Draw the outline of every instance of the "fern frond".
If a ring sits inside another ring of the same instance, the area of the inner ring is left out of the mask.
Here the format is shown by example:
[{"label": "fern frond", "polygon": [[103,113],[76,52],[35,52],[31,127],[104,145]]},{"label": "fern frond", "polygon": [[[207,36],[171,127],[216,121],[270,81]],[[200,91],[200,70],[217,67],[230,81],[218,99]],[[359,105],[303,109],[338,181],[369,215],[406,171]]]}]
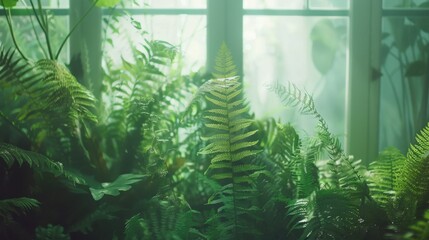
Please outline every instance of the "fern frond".
[{"label": "fern frond", "polygon": [[221,184],[222,188],[210,197],[208,204],[218,206],[217,213],[207,223],[222,222],[220,227],[222,230],[220,236],[224,239],[237,239],[246,235],[249,228],[248,224],[256,207],[252,203],[252,197],[255,193],[252,175],[264,168],[251,161],[260,151],[257,146],[259,142],[254,137],[258,130],[250,129],[253,121],[246,113],[247,108],[242,97],[242,88],[233,64],[231,55],[226,46],[222,45],[216,61],[216,72],[214,76],[219,77],[209,81],[202,86],[200,90],[207,102],[206,121],[204,125],[210,135],[205,138],[209,144],[200,150],[199,154],[207,155],[212,159],[206,172]]},{"label": "fern frond", "polygon": [[38,114],[48,114],[51,119],[57,119],[60,123],[74,126],[75,122],[80,119],[89,120],[95,122],[98,120],[91,111],[94,107],[95,99],[91,92],[78,83],[74,76],[70,73],[66,67],[55,61],[51,60],[40,60],[36,63],[35,67],[40,73],[43,76],[41,80],[37,79],[21,83],[31,92],[32,97],[42,102],[44,106],[39,106],[39,108],[33,109],[35,108],[27,105],[27,112],[23,114],[23,117],[27,118],[34,114],[39,117],[42,117]]},{"label": "fern frond", "polygon": [[394,199],[397,193],[397,188],[400,183],[398,179],[405,158],[399,150],[395,148],[389,148],[381,152],[377,160],[371,163],[369,166],[368,186],[369,186],[371,195],[379,204],[385,208],[389,207]]},{"label": "fern frond", "polygon": [[32,65],[26,62],[22,59],[18,57],[15,57],[15,51],[11,49],[6,50],[2,44],[0,47],[0,84],[4,84],[9,87],[14,85],[14,83],[20,82],[24,82],[32,78],[37,77],[33,74],[31,74],[32,70]]},{"label": "fern frond", "polygon": [[410,226],[409,227],[409,231],[405,234],[403,235],[401,239],[406,240],[420,240],[429,239],[429,210],[426,210],[423,216],[423,218]]},{"label": "fern frond", "polygon": [[62,226],[49,224],[45,227],[42,227],[40,226],[36,228],[36,240],[70,240],[70,236],[68,234],[64,233],[64,229]]},{"label": "fern frond", "polygon": [[345,239],[352,236],[357,227],[356,224],[359,218],[359,209],[356,203],[344,192],[337,189],[330,189],[313,192],[307,199],[300,199],[290,206],[290,210],[288,211],[288,215],[291,216],[293,221],[290,224],[291,229],[304,229],[300,239]]},{"label": "fern frond", "polygon": [[361,196],[366,194],[367,185],[362,176],[361,173],[364,169],[359,160],[355,160],[351,157],[345,154],[341,146],[339,139],[330,132],[326,122],[318,112],[315,106],[314,100],[312,98],[308,93],[303,92],[290,82],[286,86],[278,83],[270,87],[280,98],[284,105],[290,105],[298,107],[302,113],[314,116],[318,122],[318,136],[324,148],[325,148],[331,159],[329,163],[331,173],[330,174],[330,183],[331,187],[356,190],[357,190]]},{"label": "fern frond", "polygon": [[[161,200],[156,197],[151,201],[151,206],[148,211],[142,214],[142,218],[134,218],[132,223],[137,225],[135,231],[145,231],[146,226],[149,231],[146,236],[150,239],[162,240],[163,239],[195,239],[195,234],[198,232],[194,230],[195,225],[194,216],[197,212],[189,209],[184,209],[184,206],[178,205],[170,201]],[[147,225],[141,225],[142,221],[146,222]]]},{"label": "fern frond", "polygon": [[429,192],[429,128],[429,124],[422,129],[420,133],[416,137],[416,144],[412,144],[409,148],[407,153],[407,157],[405,161],[402,166],[401,172],[398,179],[398,193],[406,195],[411,194],[416,200],[420,200],[421,197]]},{"label": "fern frond", "polygon": [[13,164],[16,163],[20,166],[24,164],[24,163],[28,165],[32,168],[39,171],[52,173],[54,176],[58,176],[62,175],[73,183],[82,184],[86,184],[86,182],[83,178],[76,174],[72,172],[65,170],[62,163],[53,161],[46,157],[40,154],[33,152],[21,149],[15,146],[8,144],[0,142],[0,157],[5,163],[8,168],[12,167]]},{"label": "fern frond", "polygon": [[24,150],[12,145],[4,143],[0,143],[0,157],[6,164],[9,168],[16,162],[20,166],[25,163],[32,167],[45,171],[50,172],[57,176],[62,173],[63,167],[61,163],[51,161],[46,157],[42,155],[29,151]]},{"label": "fern frond", "polygon": [[11,214],[24,214],[35,208],[39,207],[40,203],[40,202],[32,198],[22,197],[20,198],[12,198],[8,199],[0,200],[0,218],[5,218],[5,217],[10,215]]},{"label": "fern frond", "polygon": [[139,215],[141,214],[137,214],[132,217],[126,221],[125,226],[125,232],[124,230],[126,240],[140,240],[151,239],[150,236],[149,228],[148,223]]}]

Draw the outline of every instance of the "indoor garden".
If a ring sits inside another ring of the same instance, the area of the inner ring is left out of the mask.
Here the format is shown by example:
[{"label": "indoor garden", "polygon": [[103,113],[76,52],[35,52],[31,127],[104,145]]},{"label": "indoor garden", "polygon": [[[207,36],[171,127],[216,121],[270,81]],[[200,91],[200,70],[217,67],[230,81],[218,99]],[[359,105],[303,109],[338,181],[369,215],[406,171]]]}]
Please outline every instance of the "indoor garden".
[{"label": "indoor garden", "polygon": [[428,240],[429,234],[429,0],[0,0],[0,239],[9,240],[105,240],[109,239],[142,240],[251,240],[309,239],[320,240]]}]

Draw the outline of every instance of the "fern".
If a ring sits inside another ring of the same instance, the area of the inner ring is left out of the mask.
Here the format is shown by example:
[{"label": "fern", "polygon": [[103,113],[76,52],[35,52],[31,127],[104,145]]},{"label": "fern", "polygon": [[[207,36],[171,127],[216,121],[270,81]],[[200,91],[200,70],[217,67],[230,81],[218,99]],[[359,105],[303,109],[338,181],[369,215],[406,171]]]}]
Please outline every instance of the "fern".
[{"label": "fern", "polygon": [[64,229],[62,226],[49,224],[45,227],[40,227],[40,226],[36,228],[36,240],[70,240],[70,236],[68,234],[64,233]]},{"label": "fern", "polygon": [[197,235],[202,235],[194,228],[195,224],[194,217],[197,212],[189,209],[185,209],[185,207],[170,200],[162,200],[155,196],[150,203],[147,211],[142,214],[138,214],[127,220],[125,227],[125,239],[184,239],[195,239]]},{"label": "fern", "polygon": [[429,239],[429,210],[426,210],[424,214],[422,219],[409,226],[409,231],[403,235],[401,239],[406,240],[422,240]]},{"label": "fern", "polygon": [[29,125],[29,129],[36,141],[40,143],[46,138],[49,132],[59,131],[58,129],[66,130],[71,133],[75,130],[78,121],[83,120],[97,121],[95,115],[91,112],[94,107],[95,100],[92,94],[88,90],[78,83],[74,77],[64,66],[57,62],[52,60],[40,60],[36,63],[30,62],[26,62],[18,57],[15,57],[12,50],[7,51],[2,47],[0,47],[0,82],[4,86],[13,89],[15,94],[26,100],[23,106],[22,106],[16,119]]},{"label": "fern", "polygon": [[339,139],[330,132],[326,122],[316,109],[313,98],[308,94],[298,89],[296,86],[289,82],[286,86],[278,83],[270,87],[280,98],[283,104],[286,105],[297,106],[302,113],[314,116],[318,121],[318,136],[323,146],[327,151],[331,159],[329,163],[330,169],[330,183],[332,187],[355,190],[359,195],[364,196],[368,195],[368,187],[361,174],[364,170],[362,165],[360,164],[360,160],[355,160],[351,157],[346,155],[342,149]]},{"label": "fern", "polygon": [[421,130],[420,134],[417,134],[416,139],[416,144],[410,145],[405,162],[403,163],[400,174],[398,178],[398,193],[406,195],[411,194],[411,196],[417,200],[421,199],[423,195],[429,192],[429,127],[429,123],[426,127]]},{"label": "fern", "polygon": [[32,198],[23,197],[19,198],[12,198],[8,199],[0,200],[0,218],[5,218],[8,216],[12,214],[20,214],[24,213],[24,214],[35,208],[39,207],[40,203],[40,202]]},{"label": "fern", "polygon": [[400,184],[398,177],[400,173],[402,164],[405,160],[405,158],[399,150],[394,148],[388,148],[381,153],[376,161],[372,162],[369,167],[368,185],[370,189],[371,195],[379,204],[385,208],[390,208],[392,204],[396,197],[399,184]]},{"label": "fern", "polygon": [[128,240],[141,240],[150,239],[150,235],[149,228],[147,222],[139,215],[141,214],[137,214],[132,217],[126,221],[125,226],[125,239]]},{"label": "fern", "polygon": [[308,198],[296,200],[290,207],[287,215],[295,216],[290,223],[289,226],[291,230],[303,228],[303,230],[300,239],[348,239],[352,237],[357,228],[356,224],[359,218],[359,212],[355,202],[351,199],[349,195],[344,192],[337,189],[314,191]]},{"label": "fern", "polygon": [[241,84],[235,74],[236,74],[231,55],[225,44],[223,44],[218,55],[215,68],[218,72],[213,75],[217,78],[204,84],[202,90],[208,105],[205,117],[206,121],[204,125],[210,131],[210,135],[203,138],[209,143],[198,153],[210,156],[211,162],[206,172],[214,179],[222,184],[222,188],[209,199],[209,204],[218,206],[217,214],[207,222],[223,222],[218,227],[222,239],[241,239],[245,234],[254,234],[248,230],[252,229],[245,220],[252,217],[252,213],[257,208],[251,203],[252,195],[256,194],[252,185],[253,179],[251,175],[262,169],[250,159],[260,152],[256,147],[259,141],[250,139],[258,131],[249,129],[254,121],[245,115],[248,110],[245,106],[241,91]]},{"label": "fern", "polygon": [[0,160],[1,158],[9,169],[15,162],[21,167],[24,163],[36,170],[43,172],[47,172],[51,173],[55,176],[59,176],[61,175],[73,183],[82,184],[86,184],[86,180],[79,176],[79,175],[72,172],[64,169],[62,163],[53,161],[46,157],[40,154],[33,152],[21,149],[15,146],[8,144],[0,142]]}]

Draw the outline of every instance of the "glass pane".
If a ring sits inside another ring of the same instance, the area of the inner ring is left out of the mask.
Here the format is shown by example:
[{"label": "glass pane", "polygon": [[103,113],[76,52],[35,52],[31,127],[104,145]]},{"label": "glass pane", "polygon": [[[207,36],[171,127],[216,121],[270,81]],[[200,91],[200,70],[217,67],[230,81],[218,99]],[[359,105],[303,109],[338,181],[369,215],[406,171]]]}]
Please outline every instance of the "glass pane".
[{"label": "glass pane", "polygon": [[287,121],[291,121],[301,129],[314,129],[315,123],[313,118],[301,115],[295,108],[285,109],[280,102],[278,97],[268,90],[266,85],[275,82],[285,83],[292,82],[301,89],[306,91],[313,96],[318,110],[326,120],[332,132],[337,135],[344,136],[345,101],[346,88],[346,72],[348,40],[347,34],[348,18],[344,17],[296,17],[248,16],[244,19],[244,79],[247,94],[253,110],[258,118],[269,117],[279,117]]},{"label": "glass pane", "polygon": [[[126,58],[130,56],[130,42],[136,44],[140,43],[146,39],[160,40],[165,41],[178,47],[183,55],[181,60],[183,65],[183,72],[198,71],[206,63],[206,17],[198,15],[178,15],[174,16],[156,15],[137,15],[132,17],[134,22],[133,26],[129,17],[121,17],[117,19],[120,27],[114,32],[110,29],[106,36],[109,36],[114,44],[114,48],[110,45],[106,45],[106,53],[115,60],[120,60],[120,56]],[[138,24],[138,28],[134,27]],[[141,30],[137,29],[141,27]]]},{"label": "glass pane", "polygon": [[141,7],[150,8],[206,8],[207,6],[207,0],[128,0],[121,2],[123,3],[125,7],[130,7],[143,8]]},{"label": "glass pane", "polygon": [[350,0],[310,0],[310,8],[313,9],[349,9]]},{"label": "glass pane", "polygon": [[[43,7],[56,8],[69,8],[69,1],[67,0],[41,0],[41,3]],[[30,7],[31,5],[29,0],[22,0],[18,1],[17,7]],[[33,2],[37,7],[37,1],[33,1]]]},{"label": "glass pane", "polygon": [[245,9],[273,9],[277,8],[284,9],[303,9],[305,8],[306,0],[243,0],[243,5]]},{"label": "glass pane", "polygon": [[390,146],[394,146],[399,148],[405,153],[408,147],[409,143],[413,141],[416,132],[420,131],[429,120],[428,100],[429,82],[429,78],[427,68],[428,64],[429,28],[427,24],[429,22],[429,18],[418,18],[391,17],[383,19],[383,39],[381,45],[381,69],[382,73],[381,84],[380,128],[380,149]]},{"label": "glass pane", "polygon": [[383,0],[383,7],[386,8],[429,8],[429,0]]},{"label": "glass pane", "polygon": [[[48,58],[48,53],[46,40],[42,32],[35,19],[28,16],[14,16],[12,18],[16,40],[20,48],[27,58],[35,60],[44,58]],[[49,33],[51,46],[54,53],[55,54],[63,40],[67,35],[69,27],[69,16],[57,16],[54,18],[50,19],[50,29],[54,29],[56,30]],[[6,48],[10,47],[14,47],[9,29],[7,25],[7,21],[0,21],[0,41]],[[68,48],[67,45],[63,49],[60,56],[60,60],[65,63],[68,63]],[[33,30],[33,24],[35,27]],[[34,29],[36,29],[36,34],[34,30]]]}]

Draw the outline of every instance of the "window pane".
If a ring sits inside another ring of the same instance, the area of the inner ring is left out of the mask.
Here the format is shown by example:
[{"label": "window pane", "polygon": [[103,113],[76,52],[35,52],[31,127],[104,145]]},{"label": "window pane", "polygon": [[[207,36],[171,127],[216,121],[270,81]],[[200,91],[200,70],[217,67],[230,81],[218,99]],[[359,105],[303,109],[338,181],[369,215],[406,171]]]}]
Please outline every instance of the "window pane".
[{"label": "window pane", "polygon": [[[251,9],[305,9],[308,7],[318,9],[348,9],[350,0],[244,0],[243,2],[244,8]],[[309,4],[311,6],[306,6]]]},{"label": "window pane", "polygon": [[143,8],[141,7],[152,8],[206,8],[207,6],[207,0],[129,0],[122,2],[124,3],[126,7],[138,7]]},{"label": "window pane", "polygon": [[[69,1],[67,0],[41,0],[41,3],[43,7],[54,8],[69,8]],[[23,0],[18,1],[17,7],[23,7],[27,6],[30,7],[31,5],[29,0]],[[37,1],[33,1],[33,2],[37,7]]]},{"label": "window pane", "polygon": [[333,133],[342,136],[344,135],[346,66],[348,17],[339,17],[284,17],[262,16],[246,16],[244,20],[244,79],[247,94],[253,110],[259,118],[274,116],[292,122],[302,129],[313,129],[315,123],[313,118],[299,114],[297,109],[286,110],[275,95],[267,89],[266,85],[278,81],[283,84],[290,81],[313,96],[318,110],[327,121]]},{"label": "window pane", "polygon": [[310,8],[313,9],[349,9],[349,6],[350,0],[310,0]]},{"label": "window pane", "polygon": [[383,7],[386,8],[419,8],[417,7],[425,8],[429,8],[429,0],[387,0],[383,0]]},{"label": "window pane", "polygon": [[416,132],[420,131],[429,120],[428,102],[429,78],[427,69],[428,63],[429,30],[428,27],[429,18],[420,18],[390,17],[383,19],[383,30],[384,36],[381,47],[381,69],[382,73],[381,84],[380,129],[380,149],[390,146],[394,146],[399,148],[405,153],[408,147],[409,143],[413,141]]},{"label": "window pane", "polygon": [[[28,16],[14,16],[12,18],[15,36],[18,44],[21,49],[26,56],[31,59],[36,60],[44,58],[48,58],[48,53],[46,40],[42,32],[35,19]],[[55,29],[55,31],[50,31],[50,41],[52,49],[55,54],[63,40],[67,35],[69,27],[69,16],[57,16],[54,18],[50,19],[50,29]],[[0,43],[7,47],[14,47],[9,30],[7,25],[7,21],[0,21]],[[60,56],[60,60],[68,64],[68,49],[67,44],[63,49]],[[33,29],[32,24],[34,24],[36,30],[36,34]]]},{"label": "window pane", "polygon": [[306,0],[244,0],[243,3],[244,8],[253,9],[268,9],[272,8],[291,9],[304,9],[305,7]]},{"label": "window pane", "polygon": [[[118,18],[120,28],[115,33],[110,29],[106,36],[109,36],[114,44],[112,48],[111,44],[106,47],[107,54],[115,60],[120,60],[120,55],[126,58],[130,56],[130,42],[137,44],[145,40],[143,38],[166,41],[178,47],[183,55],[182,63],[184,72],[195,71],[205,65],[206,57],[206,17],[199,15],[144,15],[133,15],[134,24],[140,25],[141,30],[136,29],[132,24],[129,17],[122,17]],[[146,32],[144,35],[142,32]]]}]

